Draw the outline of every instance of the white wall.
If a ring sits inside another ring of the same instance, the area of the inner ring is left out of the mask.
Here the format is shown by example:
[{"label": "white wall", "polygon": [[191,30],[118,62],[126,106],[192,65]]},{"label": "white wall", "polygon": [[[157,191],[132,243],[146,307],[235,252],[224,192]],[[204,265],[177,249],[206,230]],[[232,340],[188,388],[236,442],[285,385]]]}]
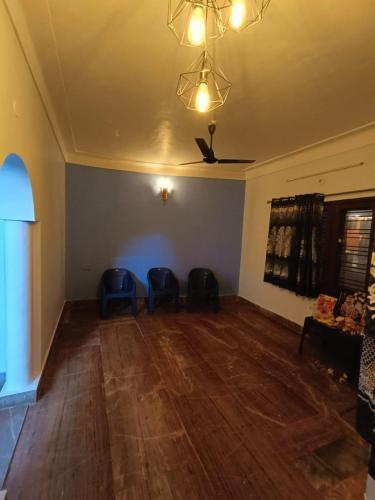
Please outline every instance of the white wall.
[{"label": "white wall", "polygon": [[365,495],[366,500],[375,500],[375,480],[370,476],[368,476],[366,492],[366,497]]},{"label": "white wall", "polygon": [[41,256],[39,264],[41,268],[41,360],[45,356],[64,302],[65,290],[65,200],[64,159],[53,132],[49,120],[5,6],[0,1],[0,54],[1,68],[0,91],[0,167],[8,154],[15,153],[21,157],[29,173],[33,189],[36,213],[41,233]]},{"label": "white wall", "polygon": [[6,349],[5,322],[5,287],[1,285],[4,283],[5,274],[4,263],[4,222],[0,220],[0,373],[5,373],[6,365],[5,359]]},{"label": "white wall", "polygon": [[[375,126],[328,142],[258,167],[247,172],[241,263],[239,295],[302,326],[305,317],[311,313],[312,301],[305,298],[298,297],[293,293],[264,282],[263,279],[270,210],[267,200],[283,196],[316,192],[331,193],[363,189],[375,189]],[[355,164],[364,161],[364,166],[342,170],[332,173],[293,182],[287,182],[288,179]],[[362,194],[328,198],[329,200],[363,196],[375,196],[375,192],[370,191]]]}]

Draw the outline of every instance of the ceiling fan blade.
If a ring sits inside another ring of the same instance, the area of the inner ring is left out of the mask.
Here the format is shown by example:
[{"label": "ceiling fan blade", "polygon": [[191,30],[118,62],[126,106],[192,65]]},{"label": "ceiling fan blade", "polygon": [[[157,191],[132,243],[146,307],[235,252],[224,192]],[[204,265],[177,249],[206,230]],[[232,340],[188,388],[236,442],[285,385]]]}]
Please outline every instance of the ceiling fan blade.
[{"label": "ceiling fan blade", "polygon": [[195,140],[204,158],[205,157],[209,158],[213,156],[213,152],[212,151],[205,140],[206,139],[200,138],[195,138]]},{"label": "ceiling fan blade", "polygon": [[183,163],[179,163],[180,166],[187,165],[192,165],[196,164],[205,163],[205,161],[203,160],[199,160],[201,161],[187,162]]},{"label": "ceiling fan blade", "polygon": [[218,162],[220,164],[250,164],[255,162],[257,160],[252,160],[234,159],[219,159]]}]

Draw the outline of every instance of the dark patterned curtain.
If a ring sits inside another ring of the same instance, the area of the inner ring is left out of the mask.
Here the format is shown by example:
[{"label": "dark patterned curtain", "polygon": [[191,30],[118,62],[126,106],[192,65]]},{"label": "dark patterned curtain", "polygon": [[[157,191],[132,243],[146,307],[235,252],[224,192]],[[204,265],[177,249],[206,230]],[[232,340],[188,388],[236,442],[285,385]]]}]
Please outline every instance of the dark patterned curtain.
[{"label": "dark patterned curtain", "polygon": [[371,262],[368,301],[368,307],[366,321],[366,328],[361,361],[360,377],[358,394],[357,417],[357,429],[360,434],[372,447],[369,469],[370,474],[375,480],[375,246]]},{"label": "dark patterned curtain", "polygon": [[280,287],[294,291],[299,295],[310,297],[316,297],[318,293],[319,261],[318,248],[321,231],[324,202],[324,194],[308,194],[272,200],[264,280]]}]

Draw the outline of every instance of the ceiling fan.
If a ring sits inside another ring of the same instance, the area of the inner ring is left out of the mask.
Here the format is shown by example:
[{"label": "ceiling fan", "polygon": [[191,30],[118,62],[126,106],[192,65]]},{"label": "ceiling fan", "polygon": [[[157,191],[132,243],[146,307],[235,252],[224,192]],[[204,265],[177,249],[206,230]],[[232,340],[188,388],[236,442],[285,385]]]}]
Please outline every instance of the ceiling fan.
[{"label": "ceiling fan", "polygon": [[203,159],[199,161],[180,163],[180,165],[189,165],[202,163],[215,164],[213,163],[224,164],[250,164],[255,162],[257,160],[231,159],[220,159],[216,158],[215,154],[212,148],[213,136],[216,130],[216,121],[211,121],[208,126],[208,130],[210,135],[210,147],[204,138],[195,138],[195,142],[196,142],[200,150],[203,155]]}]

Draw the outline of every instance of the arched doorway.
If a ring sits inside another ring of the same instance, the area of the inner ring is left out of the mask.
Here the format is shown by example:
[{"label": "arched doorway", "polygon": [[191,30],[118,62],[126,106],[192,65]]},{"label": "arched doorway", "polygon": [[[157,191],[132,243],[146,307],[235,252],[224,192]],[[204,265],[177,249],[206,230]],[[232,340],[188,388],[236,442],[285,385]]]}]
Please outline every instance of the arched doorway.
[{"label": "arched doorway", "polygon": [[0,392],[0,396],[7,396],[33,390],[33,379],[38,348],[34,336],[39,337],[35,329],[35,318],[39,316],[37,311],[40,306],[40,300],[33,293],[36,289],[36,284],[40,279],[40,270],[34,265],[37,260],[34,250],[40,247],[38,239],[40,231],[36,223],[34,201],[31,183],[27,169],[21,158],[15,154],[11,154],[6,157],[0,170],[0,353],[0,371],[4,384]]}]

